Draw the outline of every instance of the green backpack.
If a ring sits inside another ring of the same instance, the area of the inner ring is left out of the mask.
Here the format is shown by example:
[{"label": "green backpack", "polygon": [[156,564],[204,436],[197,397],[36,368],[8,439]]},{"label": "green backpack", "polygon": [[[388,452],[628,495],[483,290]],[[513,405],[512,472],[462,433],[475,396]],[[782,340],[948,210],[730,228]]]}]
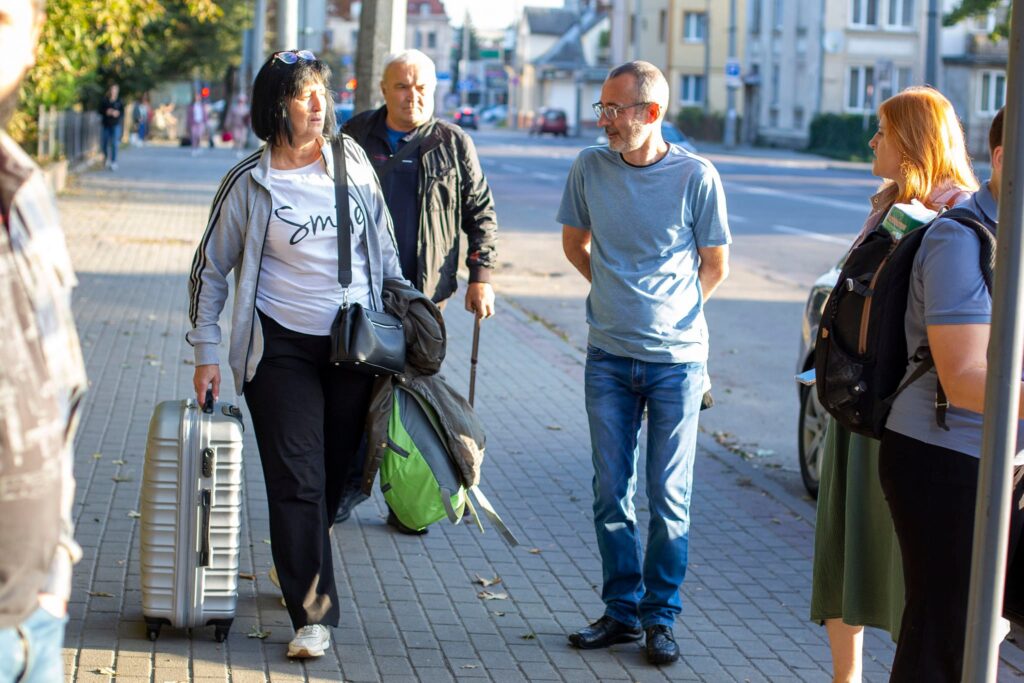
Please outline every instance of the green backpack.
[{"label": "green backpack", "polygon": [[468,508],[479,528],[484,531],[475,508],[479,506],[506,541],[514,547],[519,542],[502,521],[478,486],[466,487],[442,437],[443,433],[436,412],[423,397],[409,387],[396,383],[394,387],[392,407],[388,426],[387,443],[379,470],[381,490],[389,506],[403,525],[418,530],[445,518],[457,525]]}]

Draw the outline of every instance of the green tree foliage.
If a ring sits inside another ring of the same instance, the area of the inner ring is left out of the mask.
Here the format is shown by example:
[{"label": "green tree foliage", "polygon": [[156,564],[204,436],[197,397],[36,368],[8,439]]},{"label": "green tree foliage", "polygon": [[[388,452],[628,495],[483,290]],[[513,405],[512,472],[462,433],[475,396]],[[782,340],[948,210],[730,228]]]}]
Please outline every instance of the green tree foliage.
[{"label": "green tree foliage", "polygon": [[245,0],[48,0],[46,7],[47,16],[37,51],[37,65],[27,74],[22,86],[20,107],[11,124],[11,133],[22,142],[34,137],[35,118],[40,106],[68,108],[83,103],[90,107],[98,100],[107,82],[119,82],[125,95],[139,93],[171,77],[190,77],[198,67],[201,75],[222,71],[239,60],[241,32],[247,21]]},{"label": "green tree foliage", "polygon": [[1006,11],[1000,15],[991,36],[993,41],[1008,37],[1009,33],[1010,9],[1004,0],[961,0],[960,4],[952,11],[943,17],[944,25],[951,26],[971,17],[987,14],[991,10],[999,10],[1005,7]]}]

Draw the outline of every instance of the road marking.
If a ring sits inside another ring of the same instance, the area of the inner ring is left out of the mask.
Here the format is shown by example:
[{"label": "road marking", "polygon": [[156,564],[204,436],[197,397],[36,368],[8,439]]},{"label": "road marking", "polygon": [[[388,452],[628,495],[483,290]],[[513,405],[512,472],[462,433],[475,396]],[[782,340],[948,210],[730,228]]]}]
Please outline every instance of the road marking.
[{"label": "road marking", "polygon": [[502,168],[507,171],[514,173],[524,173],[525,169],[522,167],[510,164],[502,164]]},{"label": "road marking", "polygon": [[749,222],[749,218],[735,214],[728,214],[728,221],[731,223],[745,223]]},{"label": "road marking", "polygon": [[797,201],[847,210],[863,214],[870,208],[867,202],[861,203],[830,199],[806,193],[783,191],[775,189],[738,183],[729,183],[729,190],[758,195],[778,197],[787,201]]},{"label": "road marking", "polygon": [[555,181],[559,180],[559,176],[551,174],[540,172],[533,172],[531,175],[536,178],[543,180],[550,181]]},{"label": "road marking", "polygon": [[801,236],[820,241],[847,246],[851,245],[851,240],[823,234],[816,232],[788,226],[782,225],[772,225],[773,229],[778,232]]}]

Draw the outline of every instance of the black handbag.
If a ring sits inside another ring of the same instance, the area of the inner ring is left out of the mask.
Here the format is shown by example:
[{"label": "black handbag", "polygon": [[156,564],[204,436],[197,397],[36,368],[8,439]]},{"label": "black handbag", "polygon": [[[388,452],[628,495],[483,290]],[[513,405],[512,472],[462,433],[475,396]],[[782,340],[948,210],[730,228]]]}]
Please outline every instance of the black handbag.
[{"label": "black handbag", "polygon": [[352,281],[351,250],[351,231],[346,166],[342,135],[338,134],[332,141],[337,224],[338,262],[338,280],[343,289],[344,299],[331,329],[331,363],[336,366],[345,367],[370,375],[395,375],[405,371],[405,337],[401,320],[387,312],[368,309],[357,302],[348,303],[348,289]]}]

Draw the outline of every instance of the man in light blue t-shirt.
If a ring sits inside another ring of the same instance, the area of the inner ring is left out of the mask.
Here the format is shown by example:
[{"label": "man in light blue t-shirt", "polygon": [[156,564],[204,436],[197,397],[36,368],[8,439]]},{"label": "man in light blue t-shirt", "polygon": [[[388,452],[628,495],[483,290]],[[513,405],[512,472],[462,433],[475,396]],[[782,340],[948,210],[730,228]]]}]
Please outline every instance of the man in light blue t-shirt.
[{"label": "man in light blue t-shirt", "polygon": [[[594,109],[609,138],[608,146],[583,149],[570,171],[557,219],[563,226],[563,245],[567,258],[592,284],[586,307],[589,333],[585,380],[585,391],[595,472],[595,524],[602,560],[604,617],[568,637],[571,644],[585,650],[646,637],[646,655],[652,664],[676,662],[680,653],[671,628],[682,607],[679,592],[687,565],[690,491],[709,340],[702,305],[726,276],[730,236],[720,178],[711,163],[663,140],[660,129],[670,94],[664,75],[648,62],[634,61],[611,70]],[[646,557],[642,557],[633,498],[637,481],[638,437],[645,406],[648,414],[647,479],[650,519]]]}]

